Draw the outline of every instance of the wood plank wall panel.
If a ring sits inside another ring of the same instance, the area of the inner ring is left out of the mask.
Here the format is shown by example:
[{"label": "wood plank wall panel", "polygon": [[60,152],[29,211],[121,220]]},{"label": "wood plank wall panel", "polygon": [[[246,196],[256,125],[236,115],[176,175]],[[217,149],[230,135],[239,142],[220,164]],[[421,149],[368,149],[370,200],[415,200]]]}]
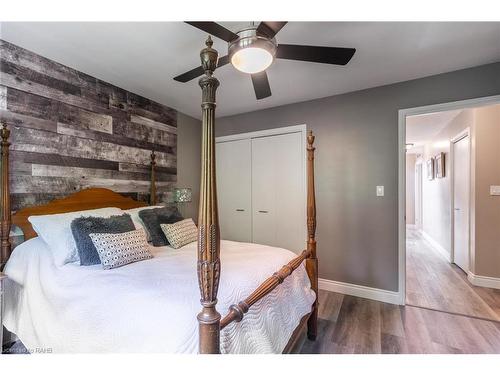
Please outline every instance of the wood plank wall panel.
[{"label": "wood plank wall panel", "polygon": [[173,109],[117,87],[0,39],[0,119],[7,122],[11,129],[11,187],[13,210],[36,204],[42,204],[88,187],[105,187],[140,200],[148,200],[150,184],[150,152],[154,149],[157,155],[157,180],[158,200],[170,202],[177,177],[177,112]]}]

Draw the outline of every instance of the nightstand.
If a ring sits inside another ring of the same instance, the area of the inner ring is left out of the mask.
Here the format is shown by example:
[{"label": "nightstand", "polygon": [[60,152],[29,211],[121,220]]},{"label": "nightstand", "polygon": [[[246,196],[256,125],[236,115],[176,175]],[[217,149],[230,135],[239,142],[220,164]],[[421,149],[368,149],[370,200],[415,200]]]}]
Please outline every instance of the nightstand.
[{"label": "nightstand", "polygon": [[2,353],[3,341],[3,284],[7,277],[4,273],[0,272],[0,354]]}]

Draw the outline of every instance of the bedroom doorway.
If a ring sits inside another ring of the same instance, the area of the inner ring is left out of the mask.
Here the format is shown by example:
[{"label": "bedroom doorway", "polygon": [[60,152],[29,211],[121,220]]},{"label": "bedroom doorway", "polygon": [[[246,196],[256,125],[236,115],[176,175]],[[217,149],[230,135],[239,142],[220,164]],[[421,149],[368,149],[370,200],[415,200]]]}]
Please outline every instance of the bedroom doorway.
[{"label": "bedroom doorway", "polygon": [[402,151],[400,157],[400,293],[401,303],[414,306],[487,320],[500,321],[500,275],[486,277],[487,267],[476,262],[477,251],[482,251],[481,256],[486,257],[488,246],[498,239],[486,229],[498,224],[500,217],[491,214],[500,202],[495,196],[495,180],[500,164],[494,155],[500,144],[500,96],[411,109],[400,111],[400,143]]}]

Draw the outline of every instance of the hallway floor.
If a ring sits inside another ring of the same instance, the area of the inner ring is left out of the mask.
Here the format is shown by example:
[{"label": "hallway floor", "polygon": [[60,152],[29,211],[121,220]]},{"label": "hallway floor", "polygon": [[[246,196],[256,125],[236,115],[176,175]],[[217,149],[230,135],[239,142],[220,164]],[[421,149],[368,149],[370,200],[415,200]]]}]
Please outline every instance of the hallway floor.
[{"label": "hallway floor", "polygon": [[473,286],[467,279],[465,272],[455,265],[448,262],[443,255],[439,253],[425,241],[421,234],[415,229],[407,228],[407,275],[406,286],[407,290],[406,299],[407,305],[417,306],[447,312],[497,321],[500,321],[500,290]]}]

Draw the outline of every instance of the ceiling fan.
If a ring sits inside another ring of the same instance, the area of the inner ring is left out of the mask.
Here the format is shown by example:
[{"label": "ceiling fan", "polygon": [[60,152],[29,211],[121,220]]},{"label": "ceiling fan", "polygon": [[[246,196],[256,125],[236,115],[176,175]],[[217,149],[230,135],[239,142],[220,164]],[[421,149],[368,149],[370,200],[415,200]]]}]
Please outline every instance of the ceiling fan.
[{"label": "ceiling fan", "polygon": [[[218,63],[219,68],[230,62],[236,69],[250,74],[257,100],[272,96],[266,70],[273,62],[275,58],[339,65],[345,65],[350,61],[356,50],[352,48],[330,47],[284,44],[278,44],[275,39],[276,35],[288,22],[267,22],[262,22],[257,26],[252,25],[235,33],[214,22],[185,22],[228,43],[228,54],[219,58]],[[204,74],[203,68],[200,66],[173,78],[177,81],[185,83]]]}]

